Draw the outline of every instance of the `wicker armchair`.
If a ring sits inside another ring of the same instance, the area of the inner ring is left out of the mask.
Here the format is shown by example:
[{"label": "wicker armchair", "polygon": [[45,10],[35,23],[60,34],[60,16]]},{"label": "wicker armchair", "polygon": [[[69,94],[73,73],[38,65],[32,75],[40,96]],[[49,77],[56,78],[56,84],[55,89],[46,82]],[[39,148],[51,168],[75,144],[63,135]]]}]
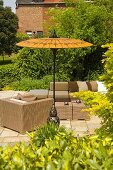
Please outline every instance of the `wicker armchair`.
[{"label": "wicker armchair", "polygon": [[49,115],[49,113],[53,103],[53,99],[48,98],[46,99],[38,100],[29,102],[25,102],[15,101],[8,98],[6,99],[1,99],[0,102],[0,108],[1,126],[3,126],[12,129],[21,133],[23,133],[27,131],[31,131],[35,129],[38,126],[40,126],[46,123]]}]

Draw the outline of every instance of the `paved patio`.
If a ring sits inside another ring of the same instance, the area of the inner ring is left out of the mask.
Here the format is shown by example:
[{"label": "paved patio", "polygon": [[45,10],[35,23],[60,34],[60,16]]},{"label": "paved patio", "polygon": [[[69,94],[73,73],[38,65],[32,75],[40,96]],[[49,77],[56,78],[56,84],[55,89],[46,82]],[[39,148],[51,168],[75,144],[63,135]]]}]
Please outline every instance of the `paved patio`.
[{"label": "paved patio", "polygon": [[[87,121],[83,120],[61,120],[60,125],[64,125],[66,128],[74,130],[75,134],[78,136],[91,135],[95,133],[95,129],[99,128],[100,126],[100,119],[96,116],[91,116],[91,119]],[[13,145],[17,142],[25,141],[27,143],[29,142],[29,138],[27,134],[24,134],[24,135],[10,129],[5,128],[0,126],[0,146],[5,146],[7,144]],[[12,97],[16,96],[19,92],[20,91],[0,91],[0,98]]]}]

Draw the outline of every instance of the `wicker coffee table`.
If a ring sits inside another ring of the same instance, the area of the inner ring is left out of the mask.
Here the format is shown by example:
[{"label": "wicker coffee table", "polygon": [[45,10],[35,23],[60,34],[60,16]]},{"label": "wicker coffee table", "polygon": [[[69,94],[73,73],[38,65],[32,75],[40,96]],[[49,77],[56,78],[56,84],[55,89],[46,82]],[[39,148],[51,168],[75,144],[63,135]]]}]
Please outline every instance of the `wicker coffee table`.
[{"label": "wicker coffee table", "polygon": [[67,105],[65,102],[56,102],[55,105],[57,110],[58,116],[60,119],[72,119],[72,103],[70,102],[69,101]]},{"label": "wicker coffee table", "polygon": [[75,101],[70,102],[72,103],[72,110],[73,108],[72,113],[72,119],[83,120],[89,120],[90,118],[89,114],[87,113],[89,112],[84,112],[81,110],[86,108],[86,107],[83,102],[79,103],[75,103],[77,102]]}]

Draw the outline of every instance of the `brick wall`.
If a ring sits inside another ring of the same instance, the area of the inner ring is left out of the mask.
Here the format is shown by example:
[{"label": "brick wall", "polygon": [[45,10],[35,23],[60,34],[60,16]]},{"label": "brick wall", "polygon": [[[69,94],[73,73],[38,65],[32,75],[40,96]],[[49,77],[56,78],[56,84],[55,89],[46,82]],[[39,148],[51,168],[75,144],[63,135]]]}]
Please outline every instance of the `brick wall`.
[{"label": "brick wall", "polygon": [[43,9],[42,7],[38,7],[34,5],[30,5],[28,6],[19,6],[21,7],[17,8],[16,13],[19,19],[19,30],[17,31],[21,32],[32,31],[34,32],[35,30],[35,32],[38,31],[43,31]]},{"label": "brick wall", "polygon": [[[40,5],[32,4],[23,5],[19,5],[16,10],[16,15],[18,16],[19,22],[19,27],[18,31],[21,32],[27,33],[25,32],[27,31],[31,31],[33,32],[42,31],[47,33],[47,31],[44,27],[44,22],[48,21],[49,25],[50,24],[52,23],[49,23],[49,16],[48,18],[47,13],[48,9],[52,7],[53,8],[55,7],[54,3],[57,2],[61,2],[61,0],[46,0],[44,1],[45,3],[50,2],[51,4]],[[54,2],[53,4],[52,6],[52,2]],[[55,6],[58,7],[58,5]]]}]

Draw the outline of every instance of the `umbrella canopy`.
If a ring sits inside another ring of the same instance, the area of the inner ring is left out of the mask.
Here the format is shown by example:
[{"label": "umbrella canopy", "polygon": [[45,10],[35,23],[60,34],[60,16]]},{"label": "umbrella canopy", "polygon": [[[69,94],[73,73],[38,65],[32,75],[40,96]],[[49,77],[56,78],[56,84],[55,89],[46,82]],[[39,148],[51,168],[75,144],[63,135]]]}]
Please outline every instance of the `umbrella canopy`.
[{"label": "umbrella canopy", "polygon": [[80,48],[92,46],[93,44],[90,43],[82,40],[77,39],[65,38],[42,38],[38,39],[31,39],[20,42],[15,45],[23,47],[36,48],[49,48],[54,49],[69,48]]}]

